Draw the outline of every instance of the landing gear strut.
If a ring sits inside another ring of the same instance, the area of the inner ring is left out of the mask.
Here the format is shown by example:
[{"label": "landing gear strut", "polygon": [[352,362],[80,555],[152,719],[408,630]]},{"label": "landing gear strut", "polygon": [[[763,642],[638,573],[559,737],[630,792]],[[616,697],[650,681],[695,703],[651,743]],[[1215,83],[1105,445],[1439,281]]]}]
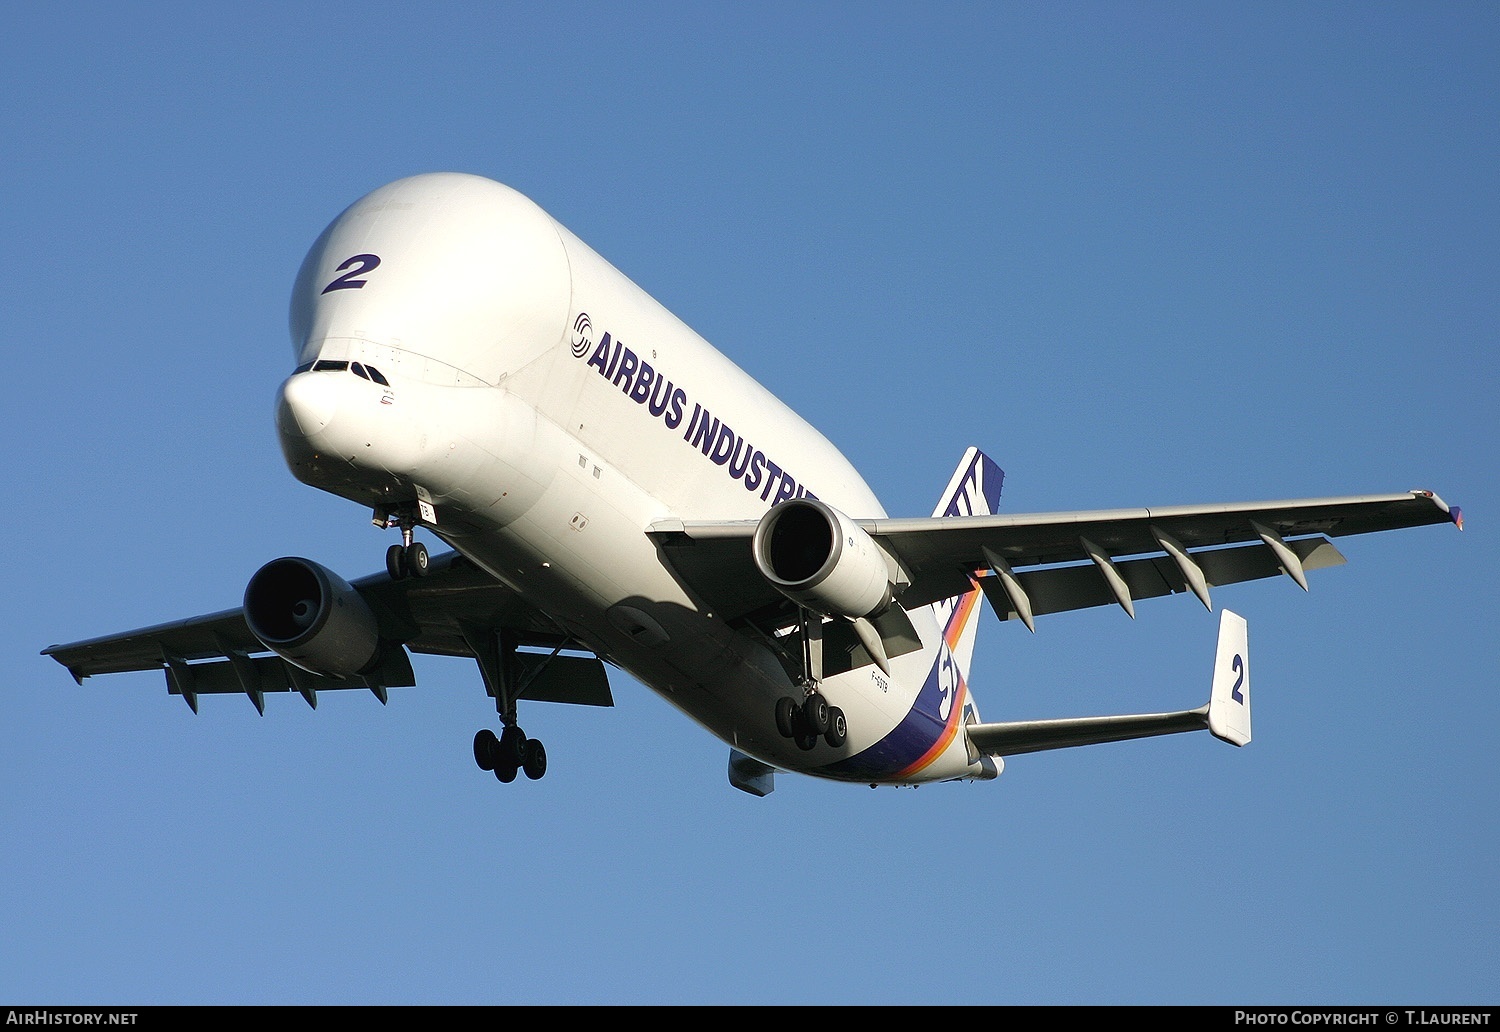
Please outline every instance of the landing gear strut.
[{"label": "landing gear strut", "polygon": [[802,750],[811,751],[821,737],[830,747],[838,748],[847,740],[847,723],[843,710],[829,704],[819,687],[822,663],[821,617],[814,615],[810,622],[805,610],[801,615],[799,632],[802,646],[803,672],[799,685],[803,692],[802,700],[789,696],[776,700],[775,721],[778,732],[784,737],[793,739]]},{"label": "landing gear strut", "polygon": [[423,543],[413,540],[413,529],[417,521],[414,514],[408,509],[404,509],[392,517],[387,517],[382,525],[386,527],[394,525],[401,527],[402,543],[388,547],[386,555],[386,566],[391,579],[398,580],[407,577],[422,577],[427,573],[429,566],[429,555]]},{"label": "landing gear strut", "polygon": [[[516,703],[540,668],[522,679],[516,656],[516,636],[508,630],[460,622],[461,633],[479,665],[488,695],[493,696],[502,727],[499,735],[487,727],[477,732],[473,740],[473,757],[481,770],[493,773],[500,782],[512,783],[521,771],[531,780],[541,779],[547,770],[547,754],[540,740],[528,737],[518,724]],[[394,508],[377,507],[372,520],[381,530],[399,526],[403,542],[389,546],[386,555],[387,572],[393,580],[426,576],[429,568],[429,555],[423,543],[414,540],[413,530],[424,517],[429,524],[436,521],[429,502],[424,500],[414,504],[402,504]],[[561,651],[561,644],[540,666],[544,666]]]},{"label": "landing gear strut", "polygon": [[[494,697],[502,728],[498,736],[487,727],[474,735],[473,750],[476,763],[481,770],[492,772],[501,783],[511,783],[521,771],[531,780],[539,780],[547,770],[547,755],[541,741],[527,736],[518,724],[516,702],[530,682],[530,677],[523,681],[518,676],[515,639],[511,633],[504,630],[496,632],[461,623],[462,635],[477,659],[488,693]],[[561,651],[561,645],[553,653]]]}]

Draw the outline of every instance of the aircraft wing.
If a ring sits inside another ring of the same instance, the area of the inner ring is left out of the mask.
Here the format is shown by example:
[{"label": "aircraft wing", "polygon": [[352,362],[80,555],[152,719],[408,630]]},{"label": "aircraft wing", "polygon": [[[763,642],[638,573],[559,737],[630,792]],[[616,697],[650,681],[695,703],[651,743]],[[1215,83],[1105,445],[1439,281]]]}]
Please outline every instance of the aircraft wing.
[{"label": "aircraft wing", "polygon": [[[1328,538],[1452,522],[1462,527],[1461,513],[1428,490],[1403,493],[1280,501],[1012,515],[854,520],[881,546],[900,573],[896,597],[903,609],[912,609],[967,591],[977,579],[1000,619],[1021,619],[1032,629],[1035,616],[1116,603],[1132,615],[1135,600],[1191,590],[1211,609],[1209,588],[1284,573],[1306,588],[1305,572],[1346,561]],[[670,521],[656,522],[649,530],[664,556],[691,590],[730,620],[752,619],[756,612],[784,601],[755,568],[750,546],[758,521]]]},{"label": "aircraft wing", "polygon": [[[488,684],[494,672],[492,645],[502,633],[518,647],[550,650],[577,649],[544,615],[459,554],[451,552],[434,557],[426,576],[394,580],[383,571],[352,583],[378,617],[383,645],[379,666],[363,675],[340,679],[309,673],[274,655],[252,634],[240,608],[48,648],[42,651],[66,667],[80,684],[89,675],[164,669],[169,693],[184,696],[195,711],[199,694],[244,693],[263,711],[263,692],[299,691],[313,707],[320,690],[355,688],[371,689],[384,703],[387,688],[416,684],[407,652],[475,658]],[[592,705],[613,705],[603,665],[598,657],[517,652],[519,679],[528,683],[524,698]]]}]

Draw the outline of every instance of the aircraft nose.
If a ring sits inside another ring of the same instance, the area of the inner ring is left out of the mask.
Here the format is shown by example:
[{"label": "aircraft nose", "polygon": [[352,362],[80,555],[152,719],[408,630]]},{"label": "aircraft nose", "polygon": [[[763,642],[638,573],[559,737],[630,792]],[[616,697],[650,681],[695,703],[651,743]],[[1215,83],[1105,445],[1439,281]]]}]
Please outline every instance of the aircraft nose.
[{"label": "aircraft nose", "polygon": [[311,438],[322,432],[332,420],[338,406],[337,377],[319,373],[298,373],[284,382],[279,393],[277,408],[277,424],[281,434],[292,437]]}]

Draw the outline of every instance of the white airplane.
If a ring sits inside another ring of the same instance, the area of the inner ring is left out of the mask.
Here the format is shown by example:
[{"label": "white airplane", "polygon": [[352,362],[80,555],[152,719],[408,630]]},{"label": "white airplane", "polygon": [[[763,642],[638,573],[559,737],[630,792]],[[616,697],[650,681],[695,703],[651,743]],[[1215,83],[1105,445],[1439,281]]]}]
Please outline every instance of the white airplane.
[{"label": "white airplane", "polygon": [[[517,722],[522,700],[612,706],[606,664],[629,673],[728,745],[730,784],[760,797],[772,791],[775,770],[874,786],[993,779],[1011,754],[1205,729],[1238,746],[1251,740],[1246,621],[1223,610],[1209,702],[1185,711],[1008,723],[982,723],[968,681],[982,597],[1003,622],[1115,603],[1132,615],[1138,600],[1191,591],[1212,611],[1210,588],[1284,573],[1306,590],[1306,572],[1345,562],[1328,537],[1453,522],[1462,516],[1430,491],[1270,502],[1014,515],[996,513],[1003,472],[981,451],[969,449],[929,518],[890,518],[853,466],[822,435],[524,195],[484,177],[437,172],[403,179],[375,190],[338,215],[311,247],[295,283],[290,312],[296,369],[279,389],[276,420],[284,456],[295,478],[368,508],[378,528],[400,530],[381,571],[350,583],[307,558],[278,557],[253,574],[238,608],[43,650],[75,676],[164,669],[167,686],[197,713],[199,695],[244,692],[263,714],[266,693],[297,691],[315,708],[320,690],[364,688],[385,702],[388,688],[415,685],[410,653],[474,658],[501,727],[474,736],[475,762],[503,782],[544,776],[547,753]],[[417,528],[452,547],[430,557]]]}]

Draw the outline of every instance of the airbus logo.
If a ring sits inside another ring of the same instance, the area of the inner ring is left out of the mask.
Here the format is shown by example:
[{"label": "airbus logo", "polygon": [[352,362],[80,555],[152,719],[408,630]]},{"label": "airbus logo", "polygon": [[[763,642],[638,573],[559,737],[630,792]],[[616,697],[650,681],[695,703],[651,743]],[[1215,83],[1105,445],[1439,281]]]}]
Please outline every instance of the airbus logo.
[{"label": "airbus logo", "polygon": [[575,358],[582,359],[593,350],[591,321],[587,313],[580,312],[573,323],[571,350]]}]

